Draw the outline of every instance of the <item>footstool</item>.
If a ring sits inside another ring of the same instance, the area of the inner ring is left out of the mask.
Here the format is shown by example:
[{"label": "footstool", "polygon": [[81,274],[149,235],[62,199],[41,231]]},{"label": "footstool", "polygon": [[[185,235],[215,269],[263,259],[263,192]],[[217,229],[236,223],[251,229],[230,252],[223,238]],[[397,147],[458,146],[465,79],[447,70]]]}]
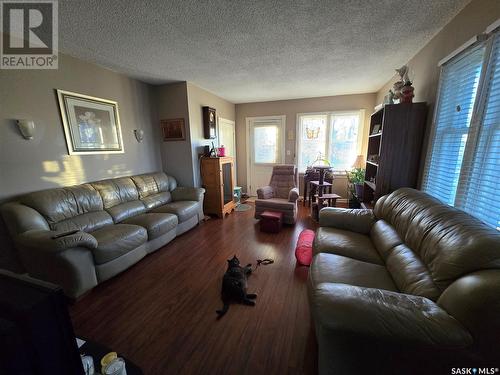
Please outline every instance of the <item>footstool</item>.
[{"label": "footstool", "polygon": [[260,229],[262,232],[273,233],[277,233],[281,230],[282,224],[283,213],[279,212],[265,210],[260,216]]}]

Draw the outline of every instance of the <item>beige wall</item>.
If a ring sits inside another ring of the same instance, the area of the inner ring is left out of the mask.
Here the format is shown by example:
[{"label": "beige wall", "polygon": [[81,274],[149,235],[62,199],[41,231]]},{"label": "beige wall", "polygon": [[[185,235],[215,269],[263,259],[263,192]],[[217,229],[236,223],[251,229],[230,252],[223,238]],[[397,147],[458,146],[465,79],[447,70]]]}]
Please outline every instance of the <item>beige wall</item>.
[{"label": "beige wall", "polygon": [[[429,134],[434,112],[440,72],[438,62],[447,56],[474,36],[483,33],[486,28],[500,17],[500,0],[473,0],[453,19],[425,46],[408,62],[408,66],[414,71],[415,102],[427,101],[429,108],[426,132],[422,154],[419,180],[420,182],[429,142]],[[394,77],[377,92],[376,103],[381,103],[385,95],[397,79]]]},{"label": "beige wall", "polygon": [[154,91],[157,105],[158,125],[160,119],[168,119],[183,118],[185,122],[186,139],[183,141],[172,141],[164,142],[161,137],[157,140],[160,145],[163,169],[166,173],[175,177],[181,186],[193,186],[193,165],[191,155],[188,102],[187,97],[187,82],[181,82],[172,84],[155,87]]},{"label": "beige wall", "polygon": [[[203,152],[203,146],[207,145],[211,146],[212,140],[204,139],[202,110],[202,106],[209,106],[216,109],[216,116],[235,121],[235,105],[189,82],[180,82],[156,87],[154,92],[157,100],[158,119],[179,118],[185,118],[186,136],[186,141],[162,142],[161,147],[162,160],[165,172],[175,177],[182,186],[202,186],[199,168],[199,154]],[[213,144],[219,145],[216,138]]]},{"label": "beige wall", "polygon": [[[202,108],[204,106],[209,106],[216,109],[216,116],[235,121],[235,105],[221,98],[210,92],[200,88],[189,82],[187,84],[187,90],[189,113],[190,133],[191,151],[192,155],[193,173],[194,178],[193,183],[194,186],[201,186],[202,183],[200,175],[199,154],[203,152],[203,148],[206,144],[211,146],[212,140],[211,140],[204,139]],[[218,139],[212,141],[218,146]]]},{"label": "beige wall", "polygon": [[[351,110],[365,109],[364,134],[362,147],[363,153],[366,150],[369,118],[374,109],[376,93],[370,94],[351,95],[298,99],[266,102],[239,104],[236,105],[236,126],[237,160],[237,179],[238,185],[242,186],[245,192],[247,189],[247,144],[246,117],[266,116],[275,115],[286,115],[286,150],[290,150],[290,155],[286,155],[286,163],[295,163],[296,133],[296,121],[298,113]],[[345,180],[336,184],[335,189],[338,194],[345,196],[346,186]],[[294,133],[294,140],[288,140],[288,133],[291,129]]]},{"label": "beige wall", "polygon": [[[408,62],[409,67],[413,69],[415,76],[414,80],[415,94],[414,101],[425,101],[429,103],[432,109],[436,99],[437,88],[440,70],[437,64],[442,59],[448,55],[474,36],[483,33],[486,28],[500,17],[500,0],[473,0],[453,19],[424,47]],[[377,92],[377,103],[381,103],[384,96],[396,80],[395,76]]]},{"label": "beige wall", "polygon": [[[154,115],[151,86],[86,62],[60,54],[59,70],[0,70],[0,202],[11,199],[20,194],[32,191],[139,173],[161,170],[161,163],[158,140],[159,134]],[[55,89],[61,89],[118,101],[125,154],[93,155],[69,156],[66,145]],[[4,225],[0,223],[0,266],[17,270]],[[34,139],[29,141],[23,139],[16,126],[15,119],[33,119],[36,125],[36,133]],[[137,143],[132,130],[138,128],[144,129],[145,134],[143,143]]]}]

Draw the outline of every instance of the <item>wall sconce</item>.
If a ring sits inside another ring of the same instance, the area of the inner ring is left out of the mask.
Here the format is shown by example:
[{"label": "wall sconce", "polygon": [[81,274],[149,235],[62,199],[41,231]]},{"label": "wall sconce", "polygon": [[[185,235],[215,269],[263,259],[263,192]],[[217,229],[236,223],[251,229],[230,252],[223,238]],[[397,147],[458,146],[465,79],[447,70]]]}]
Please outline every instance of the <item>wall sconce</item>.
[{"label": "wall sconce", "polygon": [[17,124],[20,131],[23,137],[28,140],[32,140],[34,136],[35,130],[35,126],[34,121],[30,120],[22,119],[21,120],[17,120]]},{"label": "wall sconce", "polygon": [[144,131],[141,129],[135,129],[134,132],[135,137],[137,141],[139,143],[143,141],[144,137]]}]

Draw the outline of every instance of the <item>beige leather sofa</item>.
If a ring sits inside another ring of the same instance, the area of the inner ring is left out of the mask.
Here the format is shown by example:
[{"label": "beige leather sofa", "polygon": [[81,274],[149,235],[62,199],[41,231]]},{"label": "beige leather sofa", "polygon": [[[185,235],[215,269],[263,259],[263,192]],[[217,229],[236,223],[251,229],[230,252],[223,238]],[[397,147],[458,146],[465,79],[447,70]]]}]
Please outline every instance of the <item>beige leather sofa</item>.
[{"label": "beige leather sofa", "polygon": [[[204,189],[178,187],[175,178],[160,172],[94,182],[76,186],[52,189],[31,193],[1,207],[1,213],[17,248],[24,267],[31,276],[61,285],[68,296],[76,298],[93,287],[123,271],[148,254],[162,247],[177,236],[196,226],[203,217],[203,203]],[[74,230],[78,232],[58,238],[53,236]]]},{"label": "beige leather sofa", "polygon": [[[379,199],[373,211],[326,208],[320,211],[320,224],[314,243],[314,256],[310,271],[308,287],[311,307],[319,348],[319,374],[382,373],[450,373],[452,367],[473,367],[479,363],[498,367],[500,342],[500,233],[463,212],[443,204],[426,194],[409,188],[403,188]],[[429,372],[422,372],[425,367]]]}]

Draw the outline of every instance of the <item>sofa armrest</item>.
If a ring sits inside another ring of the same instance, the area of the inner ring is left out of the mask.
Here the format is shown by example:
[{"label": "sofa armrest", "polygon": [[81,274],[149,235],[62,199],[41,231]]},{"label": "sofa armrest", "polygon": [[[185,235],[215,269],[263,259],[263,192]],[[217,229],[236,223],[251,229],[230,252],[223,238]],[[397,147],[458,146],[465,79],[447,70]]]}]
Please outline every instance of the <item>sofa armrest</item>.
[{"label": "sofa armrest", "polygon": [[204,196],[205,190],[204,188],[188,187],[178,187],[171,192],[173,202],[174,201],[183,201],[187,200],[192,201],[202,201]]},{"label": "sofa armrest", "polygon": [[320,210],[319,219],[319,225],[325,227],[334,227],[340,229],[348,230],[364,234],[368,234],[376,219],[371,209],[351,209],[327,207]]},{"label": "sofa armrest", "polygon": [[404,294],[377,289],[359,287],[343,284],[325,283],[319,285],[317,289],[312,292],[314,296],[312,309],[317,322],[322,328],[329,329],[345,333],[387,340],[393,342],[406,342],[426,346],[466,347],[472,343],[472,335],[454,318],[432,301],[423,297]]},{"label": "sofa armrest", "polygon": [[288,197],[288,201],[291,202],[296,202],[299,197],[299,192],[298,188],[292,188],[289,193]]},{"label": "sofa armrest", "polygon": [[23,233],[15,238],[15,241],[17,245],[23,248],[33,249],[39,251],[57,253],[72,248],[81,247],[89,249],[93,249],[97,248],[98,244],[97,240],[90,234],[85,232],[79,231],[75,233],[56,238],[52,238],[56,235],[63,233],[59,231],[41,230],[32,230]]},{"label": "sofa armrest", "polygon": [[273,198],[274,194],[273,189],[271,186],[265,186],[258,189],[257,188],[257,193],[258,199],[269,199]]}]

